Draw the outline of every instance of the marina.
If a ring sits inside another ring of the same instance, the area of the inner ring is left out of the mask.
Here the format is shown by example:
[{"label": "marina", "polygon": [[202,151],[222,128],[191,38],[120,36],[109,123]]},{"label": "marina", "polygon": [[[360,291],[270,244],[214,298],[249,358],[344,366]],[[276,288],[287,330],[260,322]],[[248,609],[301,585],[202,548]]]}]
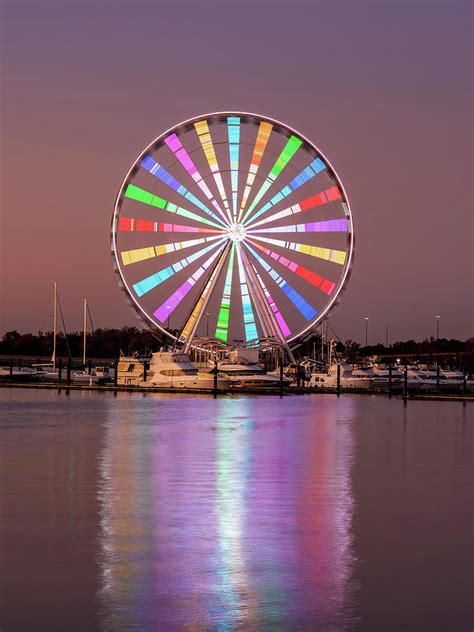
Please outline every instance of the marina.
[{"label": "marina", "polygon": [[472,6],[466,1],[403,2],[151,2],[5,2],[0,13],[2,40],[2,190],[0,237],[0,632],[457,632],[474,630],[474,333],[472,251]]}]

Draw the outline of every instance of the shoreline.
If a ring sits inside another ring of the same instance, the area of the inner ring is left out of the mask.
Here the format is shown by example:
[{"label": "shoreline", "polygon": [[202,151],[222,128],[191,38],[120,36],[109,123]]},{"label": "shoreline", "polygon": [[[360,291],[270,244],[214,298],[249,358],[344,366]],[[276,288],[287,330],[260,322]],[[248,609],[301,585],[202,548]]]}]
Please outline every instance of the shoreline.
[{"label": "shoreline", "polygon": [[[46,383],[18,383],[6,381],[0,383],[0,388],[41,389],[50,390],[109,392],[140,393],[144,394],[149,393],[196,394],[217,396],[218,395],[271,395],[275,396],[310,395],[333,395],[337,397],[338,393],[336,389],[327,389],[306,387],[302,388],[294,387],[279,389],[256,389],[249,390],[236,388],[231,390],[196,389],[126,386],[78,384]],[[430,401],[474,402],[474,394],[436,393],[408,393],[406,397],[397,392],[391,394],[391,398],[407,400]],[[340,388],[340,395],[352,394],[357,395],[384,396],[390,398],[389,390],[351,389]]]}]

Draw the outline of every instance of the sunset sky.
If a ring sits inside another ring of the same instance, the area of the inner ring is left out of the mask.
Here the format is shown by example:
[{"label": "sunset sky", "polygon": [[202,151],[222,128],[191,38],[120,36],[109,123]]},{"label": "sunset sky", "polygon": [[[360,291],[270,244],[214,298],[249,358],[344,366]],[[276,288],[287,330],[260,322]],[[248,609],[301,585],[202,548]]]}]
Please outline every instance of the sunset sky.
[{"label": "sunset sky", "polygon": [[89,299],[95,327],[139,324],[115,278],[110,253],[110,224],[116,193],[129,166],[148,143],[165,130],[187,118],[216,110],[253,111],[284,121],[312,140],[332,162],[345,185],[354,214],[356,247],[352,278],[329,322],[342,339],[364,340],[365,316],[370,317],[369,342],[384,341],[386,324],[390,325],[390,339],[421,338],[435,334],[437,313],[441,314],[440,336],[463,338],[474,335],[473,175],[472,3],[453,0],[442,2],[405,1],[391,2],[190,2],[27,2],[10,0],[2,3],[1,61],[3,65],[2,114],[0,299],[1,307],[0,336],[7,330],[31,331],[51,329],[52,280],[58,281],[67,329],[80,329],[83,297]]}]

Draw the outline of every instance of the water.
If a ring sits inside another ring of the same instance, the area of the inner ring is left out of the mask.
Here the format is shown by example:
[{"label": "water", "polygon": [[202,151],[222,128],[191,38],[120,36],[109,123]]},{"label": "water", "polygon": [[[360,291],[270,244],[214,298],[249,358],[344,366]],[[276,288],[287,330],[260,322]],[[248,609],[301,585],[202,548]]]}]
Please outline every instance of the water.
[{"label": "water", "polygon": [[390,400],[384,397],[316,395],[297,397],[221,397],[121,394],[0,389],[1,554],[1,631],[103,631],[312,631],[471,630],[473,626],[472,598],[473,574],[473,404]]}]

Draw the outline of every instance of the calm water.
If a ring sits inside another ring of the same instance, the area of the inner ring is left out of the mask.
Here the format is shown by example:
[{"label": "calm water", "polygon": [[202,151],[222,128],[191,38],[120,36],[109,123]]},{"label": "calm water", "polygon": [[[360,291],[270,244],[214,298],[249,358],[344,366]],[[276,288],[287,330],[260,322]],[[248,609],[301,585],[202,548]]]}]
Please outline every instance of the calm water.
[{"label": "calm water", "polygon": [[112,631],[313,631],[473,630],[472,594],[473,584],[473,404],[438,402],[403,402],[382,397],[316,395],[300,397],[225,397],[215,400],[207,397],[92,393],[0,389],[0,463],[2,495],[0,524],[2,632],[101,630]]}]

